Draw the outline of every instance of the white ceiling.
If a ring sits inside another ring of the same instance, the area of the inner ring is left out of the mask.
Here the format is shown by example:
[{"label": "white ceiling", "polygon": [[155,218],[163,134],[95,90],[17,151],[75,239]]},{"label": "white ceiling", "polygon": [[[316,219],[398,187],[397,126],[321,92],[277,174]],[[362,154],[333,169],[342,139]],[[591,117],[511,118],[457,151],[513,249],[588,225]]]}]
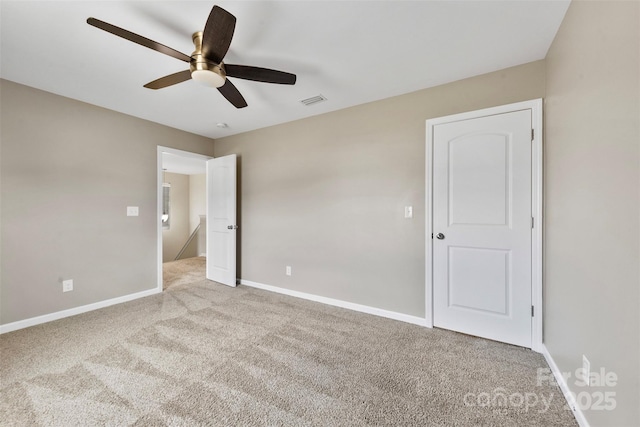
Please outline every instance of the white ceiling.
[{"label": "white ceiling", "polygon": [[[5,79],[201,135],[216,138],[298,119],[410,92],[544,58],[569,4],[569,0],[444,1],[150,1],[13,1],[1,0],[1,53],[0,76]],[[225,62],[273,68],[298,74],[295,87],[231,79],[250,105],[238,111],[215,90],[190,81],[156,91],[143,88],[144,84],[163,76],[189,68],[186,63],[125,40],[86,24],[87,17],[94,17],[167,45],[188,55],[193,51],[191,33],[202,29],[214,2],[237,17],[235,34]],[[320,94],[328,101],[307,107],[298,101]],[[222,121],[230,126],[225,130],[215,126]]]},{"label": "white ceiling", "polygon": [[200,174],[206,173],[206,162],[204,159],[191,157],[181,156],[163,152],[162,155],[162,168],[167,172],[189,175]]}]

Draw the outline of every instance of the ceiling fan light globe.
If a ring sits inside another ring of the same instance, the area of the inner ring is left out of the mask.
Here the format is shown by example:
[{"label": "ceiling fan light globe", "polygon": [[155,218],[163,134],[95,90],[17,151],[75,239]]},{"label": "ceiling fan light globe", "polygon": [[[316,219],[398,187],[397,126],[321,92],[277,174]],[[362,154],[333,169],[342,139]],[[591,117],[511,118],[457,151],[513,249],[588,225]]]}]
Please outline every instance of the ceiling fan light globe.
[{"label": "ceiling fan light globe", "polygon": [[211,87],[218,88],[224,85],[226,78],[212,71],[206,70],[194,70],[191,74],[192,79],[201,84],[205,86]]}]

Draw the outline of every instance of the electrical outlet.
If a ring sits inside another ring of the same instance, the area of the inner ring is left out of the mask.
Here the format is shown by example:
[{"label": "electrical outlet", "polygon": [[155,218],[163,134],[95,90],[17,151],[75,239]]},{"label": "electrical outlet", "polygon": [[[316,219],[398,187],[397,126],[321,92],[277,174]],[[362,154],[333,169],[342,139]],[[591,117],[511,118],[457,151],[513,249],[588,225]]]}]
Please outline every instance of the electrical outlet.
[{"label": "electrical outlet", "polygon": [[287,276],[291,276],[292,275],[292,271],[291,266],[286,266],[286,270],[285,272]]},{"label": "electrical outlet", "polygon": [[584,377],[583,379],[587,386],[590,386],[590,363],[588,359],[587,359],[585,355],[582,356],[583,369],[583,373]]},{"label": "electrical outlet", "polygon": [[64,280],[62,283],[62,291],[65,292],[73,291],[73,280]]},{"label": "electrical outlet", "polygon": [[139,208],[136,206],[127,206],[127,216],[138,216],[139,214]]}]

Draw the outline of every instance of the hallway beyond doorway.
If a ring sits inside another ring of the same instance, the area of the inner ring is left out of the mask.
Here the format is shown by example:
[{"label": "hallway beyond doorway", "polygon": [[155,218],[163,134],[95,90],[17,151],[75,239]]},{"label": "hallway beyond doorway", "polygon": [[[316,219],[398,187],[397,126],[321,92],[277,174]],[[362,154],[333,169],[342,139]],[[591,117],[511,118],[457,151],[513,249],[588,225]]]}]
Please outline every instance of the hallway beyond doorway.
[{"label": "hallway beyond doorway", "polygon": [[163,263],[163,290],[167,290],[169,287],[179,285],[197,282],[205,280],[206,258],[201,256]]}]

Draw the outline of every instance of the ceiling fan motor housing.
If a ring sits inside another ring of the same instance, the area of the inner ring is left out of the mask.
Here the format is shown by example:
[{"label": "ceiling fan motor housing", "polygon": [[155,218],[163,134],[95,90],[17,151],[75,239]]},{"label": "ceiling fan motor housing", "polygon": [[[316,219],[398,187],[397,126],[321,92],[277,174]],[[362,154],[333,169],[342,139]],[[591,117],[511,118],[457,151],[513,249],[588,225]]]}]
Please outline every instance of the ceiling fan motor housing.
[{"label": "ceiling fan motor housing", "polygon": [[206,59],[202,53],[202,46],[203,32],[200,31],[193,34],[192,39],[195,46],[195,49],[191,56],[190,65],[191,76],[193,80],[195,80],[205,85],[215,87],[219,87],[223,86],[226,80],[226,74],[223,63],[216,64]]}]

